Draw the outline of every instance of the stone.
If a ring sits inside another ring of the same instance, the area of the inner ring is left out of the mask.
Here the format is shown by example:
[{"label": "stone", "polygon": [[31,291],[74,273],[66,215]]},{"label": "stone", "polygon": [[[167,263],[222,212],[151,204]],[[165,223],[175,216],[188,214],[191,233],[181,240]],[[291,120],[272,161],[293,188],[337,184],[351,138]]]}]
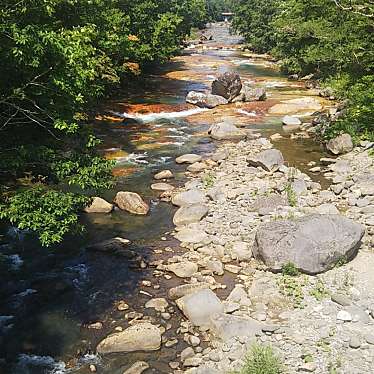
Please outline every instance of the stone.
[{"label": "stone", "polygon": [[183,362],[187,359],[193,357],[195,354],[194,350],[192,349],[194,348],[188,347],[184,349],[181,353],[181,361]]},{"label": "stone", "polygon": [[192,173],[197,173],[201,172],[209,167],[208,166],[206,163],[202,162],[197,162],[192,164],[187,167],[187,171],[191,172]]},{"label": "stone", "polygon": [[160,312],[165,312],[165,310],[168,306],[169,305],[166,299],[164,298],[153,298],[146,302],[145,307],[146,308],[152,308]]},{"label": "stone", "polygon": [[203,204],[195,204],[187,206],[182,206],[182,207],[178,209],[173,218],[173,222],[176,226],[180,226],[187,225],[191,223],[199,222],[208,212],[209,210],[207,206]]},{"label": "stone", "polygon": [[322,109],[322,105],[317,99],[309,97],[300,98],[289,100],[284,101],[281,103],[275,105],[269,109],[269,114],[284,114],[284,115],[288,114],[292,115],[293,114],[297,114],[307,112],[313,112],[318,111]]},{"label": "stone", "polygon": [[325,203],[316,207],[316,209],[317,213],[322,214],[337,214],[341,213],[339,211],[334,204],[330,203]]},{"label": "stone", "polygon": [[337,320],[344,321],[344,322],[348,322],[352,321],[352,317],[351,314],[344,310],[340,310],[337,315]]},{"label": "stone", "polygon": [[261,152],[254,156],[249,156],[247,159],[248,165],[256,167],[261,166],[264,170],[273,172],[279,169],[279,167],[283,165],[284,161],[282,153],[278,150],[274,149],[270,149]]},{"label": "stone", "polygon": [[174,178],[174,177],[173,173],[169,170],[162,170],[154,175],[154,179],[159,180],[165,179],[169,179]]},{"label": "stone", "polygon": [[89,250],[115,254],[124,256],[128,258],[132,258],[136,256],[135,252],[128,249],[128,247],[131,242],[127,239],[119,237],[114,238],[110,239],[97,243],[92,244],[86,247]]},{"label": "stone", "polygon": [[208,93],[197,92],[195,91],[191,91],[187,94],[186,101],[186,102],[191,104],[196,105],[202,108],[207,108],[211,109],[216,107],[220,105],[223,105],[228,104],[228,100],[225,98],[221,96]]},{"label": "stone", "polygon": [[306,372],[312,372],[316,371],[317,367],[317,365],[313,362],[309,362],[301,365],[298,369],[299,371]]},{"label": "stone", "polygon": [[137,324],[129,327],[123,331],[109,335],[98,344],[96,351],[100,354],[141,351],[152,351],[160,349],[161,343],[161,333],[158,327],[151,324],[151,323],[146,322]]},{"label": "stone", "polygon": [[173,273],[178,277],[183,278],[189,278],[198,271],[198,266],[197,264],[190,261],[184,261],[182,262],[173,263],[168,265],[167,266],[167,270]]},{"label": "stone", "polygon": [[210,260],[206,263],[205,267],[212,272],[217,275],[222,275],[224,274],[223,265],[221,262],[222,261],[214,260]]},{"label": "stone", "polygon": [[247,136],[246,132],[238,128],[233,124],[228,122],[220,122],[222,123],[214,124],[209,128],[208,133],[210,137],[216,140],[238,140],[243,139]]},{"label": "stone", "polygon": [[188,337],[190,338],[188,339],[190,344],[194,347],[198,346],[199,344],[200,346],[200,338],[196,336],[192,335]]},{"label": "stone", "polygon": [[216,162],[219,162],[224,160],[228,158],[229,155],[227,151],[225,150],[217,150],[211,157],[211,159]]},{"label": "stone", "polygon": [[282,122],[283,125],[288,126],[300,126],[302,124],[301,120],[297,117],[286,115],[288,116],[283,117]]},{"label": "stone", "polygon": [[167,191],[171,191],[175,189],[175,187],[167,183],[153,183],[155,184],[151,184],[151,189],[155,191],[160,191],[162,192]]},{"label": "stone", "polygon": [[90,205],[85,207],[84,210],[85,213],[110,213],[113,209],[114,205],[110,203],[103,199],[99,197],[93,197],[93,199]]},{"label": "stone", "polygon": [[125,374],[141,374],[150,367],[148,363],[143,361],[137,361],[129,368],[122,373]]},{"label": "stone", "polygon": [[307,185],[304,179],[302,179],[298,178],[291,182],[291,187],[294,192],[297,196],[305,195],[306,194],[308,190]]},{"label": "stone", "polygon": [[249,261],[252,257],[252,249],[250,248],[248,243],[239,241],[233,242],[231,257],[240,261]]},{"label": "stone", "polygon": [[331,170],[339,174],[346,174],[350,173],[352,169],[350,164],[349,161],[345,160],[337,160],[335,163],[330,166]]},{"label": "stone", "polygon": [[177,157],[175,161],[179,164],[184,164],[184,163],[188,164],[192,164],[196,162],[200,162],[202,160],[202,156],[195,154],[184,154],[184,155]]},{"label": "stone", "polygon": [[360,338],[357,336],[352,336],[350,339],[349,344],[350,348],[356,349],[360,348],[361,344]]},{"label": "stone", "polygon": [[365,336],[365,340],[368,344],[373,345],[374,345],[374,334],[366,334]]},{"label": "stone", "polygon": [[188,243],[194,243],[192,244],[202,243],[209,244],[207,243],[209,240],[209,236],[202,230],[196,229],[182,228],[176,235],[175,233],[175,238],[181,242]]},{"label": "stone", "polygon": [[335,155],[337,155],[346,153],[350,152],[353,148],[353,144],[351,136],[348,134],[342,134],[332,139],[328,142],[326,146],[329,151]]},{"label": "stone", "polygon": [[262,101],[266,100],[266,89],[262,87],[252,87],[248,84],[243,84],[241,92],[242,96],[243,94],[242,100],[246,102]]},{"label": "stone", "polygon": [[201,204],[205,202],[205,194],[201,191],[197,189],[189,189],[191,190],[181,192],[177,194],[172,197],[172,203],[177,206],[182,207],[199,204]]},{"label": "stone", "polygon": [[328,270],[335,266],[342,258],[349,260],[353,258],[357,252],[364,234],[364,227],[343,216],[335,215],[318,215],[316,214],[292,220],[282,220],[266,223],[260,226],[257,231],[253,251],[255,257],[263,261],[271,270],[280,271],[284,265],[291,262],[295,265],[297,269],[308,274],[317,274]]},{"label": "stone", "polygon": [[348,306],[352,303],[349,297],[340,293],[335,293],[331,295],[331,300],[336,303],[342,306]]},{"label": "stone", "polygon": [[195,293],[200,290],[209,288],[209,284],[207,283],[193,283],[189,284],[185,284],[171,288],[168,291],[168,296],[171,300],[175,300],[183,297],[190,294]]},{"label": "stone", "polygon": [[233,72],[225,72],[224,74],[220,75],[217,79],[213,81],[212,86],[212,94],[222,96],[230,102],[237,96],[239,95],[242,88],[242,85],[240,77],[237,73]]},{"label": "stone", "polygon": [[246,318],[222,313],[214,315],[211,319],[211,332],[219,339],[226,341],[234,337],[237,338],[243,337],[248,338],[253,338],[257,335],[261,334],[262,330],[262,323],[251,318]]},{"label": "stone", "polygon": [[250,206],[249,209],[251,211],[261,212],[261,215],[264,215],[269,214],[276,211],[278,207],[284,206],[288,206],[289,204],[287,198],[278,194],[271,194],[268,196],[261,196],[257,198],[256,199]]},{"label": "stone", "polygon": [[248,307],[252,305],[251,301],[243,287],[244,286],[239,285],[235,285],[235,286],[229,295],[226,300],[226,302],[231,303],[236,303],[242,306]]},{"label": "stone", "polygon": [[220,300],[215,294],[214,292],[209,289],[202,289],[192,294],[184,296],[182,298],[175,300],[179,308],[188,319],[194,326],[205,327],[209,327],[211,322],[211,317],[218,313],[223,313],[224,307]]},{"label": "stone", "polygon": [[127,211],[133,214],[142,215],[146,215],[149,211],[149,207],[147,203],[143,200],[139,194],[132,192],[124,191],[126,192],[122,191],[117,193],[114,201],[121,210]]}]

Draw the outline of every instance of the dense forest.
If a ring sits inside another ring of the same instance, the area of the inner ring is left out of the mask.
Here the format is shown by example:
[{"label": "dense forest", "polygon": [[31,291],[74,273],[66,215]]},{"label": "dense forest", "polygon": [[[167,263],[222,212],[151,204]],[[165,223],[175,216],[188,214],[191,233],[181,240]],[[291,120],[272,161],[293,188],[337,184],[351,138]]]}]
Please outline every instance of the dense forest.
[{"label": "dense forest", "polygon": [[270,0],[265,2],[260,0],[234,0],[235,17],[233,23],[234,28],[244,36],[251,49],[261,53],[269,53],[280,61],[282,69],[288,74],[297,74],[301,77],[313,74],[313,78],[326,87],[327,93],[331,92],[340,99],[348,99],[345,116],[328,128],[324,136],[331,137],[342,131],[350,133],[357,140],[365,138],[374,139],[373,119],[374,115],[374,6],[372,1],[358,0],[351,1],[343,0]]},{"label": "dense forest", "polygon": [[47,246],[61,241],[64,235],[71,230],[79,230],[77,211],[88,203],[91,195],[99,190],[110,186],[112,163],[101,158],[96,151],[99,140],[95,138],[86,125],[89,118],[87,114],[99,100],[141,73],[143,69],[166,60],[178,51],[182,42],[194,27],[203,27],[207,22],[218,18],[225,6],[225,1],[203,0],[42,0],[19,1],[4,0],[0,12],[0,55],[1,63],[0,86],[0,130],[1,134],[0,157],[0,218],[8,221],[22,229],[31,229],[39,235],[42,244]]}]

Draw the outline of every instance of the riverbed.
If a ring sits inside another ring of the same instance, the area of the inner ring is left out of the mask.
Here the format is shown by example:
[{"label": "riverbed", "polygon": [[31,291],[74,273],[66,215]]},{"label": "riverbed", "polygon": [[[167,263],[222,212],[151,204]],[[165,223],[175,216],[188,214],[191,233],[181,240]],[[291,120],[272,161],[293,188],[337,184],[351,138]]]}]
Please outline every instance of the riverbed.
[{"label": "riverbed", "polygon": [[[113,173],[116,177],[116,187],[102,196],[110,201],[118,190],[140,193],[150,205],[150,213],[145,217],[132,215],[116,210],[109,215],[95,214],[82,216],[82,220],[88,230],[81,238],[69,237],[64,244],[53,249],[43,249],[29,234],[10,228],[2,240],[1,251],[6,257],[1,269],[11,269],[4,278],[1,293],[0,315],[10,317],[0,319],[1,335],[0,369],[12,374],[55,373],[89,373],[89,365],[93,364],[101,374],[122,374],[125,368],[137,360],[147,360],[155,373],[170,373],[169,364],[186,345],[182,340],[175,346],[152,353],[119,354],[101,357],[95,354],[96,343],[115,329],[126,328],[129,319],[124,318],[126,313],[137,312],[148,316],[151,321],[157,320],[156,313],[142,309],[150,294],[154,297],[165,296],[165,287],[173,286],[173,281],[166,283],[163,277],[155,278],[152,269],[142,269],[124,258],[85,251],[85,247],[91,243],[118,236],[132,240],[131,248],[140,254],[147,263],[154,260],[154,250],[171,248],[174,255],[182,250],[172,236],[168,235],[173,229],[172,218],[175,208],[158,198],[158,194],[151,190],[152,176],[160,170],[169,169],[175,174],[174,185],[179,186],[185,182],[184,167],[175,163],[175,157],[185,153],[209,154],[218,145],[205,135],[211,124],[224,120],[230,121],[243,128],[256,130],[266,137],[278,133],[284,136],[276,143],[290,166],[294,166],[321,183],[325,182],[321,176],[309,172],[311,162],[316,166],[324,154],[321,146],[311,139],[290,139],[290,135],[283,132],[281,120],[284,114],[269,114],[269,109],[282,101],[303,98],[313,98],[325,108],[330,104],[317,96],[316,92],[306,89],[303,82],[289,80],[279,72],[277,65],[267,56],[254,55],[240,47],[241,38],[230,34],[227,24],[213,24],[205,33],[213,36],[213,41],[189,47],[154,74],[146,77],[138,89],[105,103],[99,111],[93,124],[98,137],[103,141],[101,152],[108,158],[117,161]],[[266,88],[268,99],[262,102],[231,104],[209,110],[198,108],[185,103],[186,94],[192,90],[208,90],[216,76],[228,70],[236,70],[243,80]],[[171,311],[172,318],[168,322],[166,337],[174,336],[178,321],[178,310]],[[117,307],[121,299],[129,305],[129,310],[119,311]],[[297,114],[307,120],[314,111],[304,110]],[[95,330],[86,327],[95,322],[102,322],[103,328]],[[152,279],[152,287],[142,286],[142,281]]]}]

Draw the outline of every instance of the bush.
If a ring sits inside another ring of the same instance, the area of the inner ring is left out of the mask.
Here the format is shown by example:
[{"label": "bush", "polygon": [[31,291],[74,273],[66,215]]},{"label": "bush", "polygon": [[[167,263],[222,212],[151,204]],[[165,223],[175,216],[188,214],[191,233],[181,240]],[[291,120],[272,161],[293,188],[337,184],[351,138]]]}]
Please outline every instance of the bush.
[{"label": "bush", "polygon": [[235,374],[280,374],[284,373],[283,365],[279,357],[275,354],[273,350],[270,346],[262,345],[256,343],[251,347],[250,351],[247,356],[245,363],[242,369]]}]

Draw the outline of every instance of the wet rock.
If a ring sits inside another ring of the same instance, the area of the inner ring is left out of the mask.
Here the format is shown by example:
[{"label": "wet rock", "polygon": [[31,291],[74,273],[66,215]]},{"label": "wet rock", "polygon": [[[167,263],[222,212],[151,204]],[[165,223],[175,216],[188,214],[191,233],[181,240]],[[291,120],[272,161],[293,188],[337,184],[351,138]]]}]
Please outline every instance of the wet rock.
[{"label": "wet rock", "polygon": [[175,236],[175,238],[181,242],[188,243],[205,243],[207,242],[209,237],[208,236],[203,230],[185,228],[179,231]]},{"label": "wet rock", "polygon": [[176,158],[176,163],[181,164],[185,163],[190,164],[192,164],[196,162],[200,162],[202,160],[202,156],[195,154],[185,154]]},{"label": "wet rock", "polygon": [[299,98],[285,101],[279,104],[277,104],[270,108],[269,113],[272,114],[293,114],[305,112],[313,112],[318,111],[322,109],[322,105],[317,99],[308,97],[302,97],[304,98]]},{"label": "wet rock", "polygon": [[328,150],[332,153],[336,155],[342,154],[350,152],[353,148],[353,144],[351,136],[348,134],[342,134],[332,139],[328,142],[326,146]]},{"label": "wet rock", "polygon": [[226,341],[234,337],[236,338],[243,337],[249,338],[253,338],[257,335],[261,334],[263,324],[251,318],[246,318],[222,313],[214,315],[211,319],[211,332],[218,338],[224,341]]},{"label": "wet rock", "polygon": [[146,215],[149,211],[149,207],[147,203],[143,200],[139,194],[132,192],[127,192],[122,191],[117,193],[114,201],[121,210],[124,210],[134,214],[141,215]]},{"label": "wet rock", "polygon": [[283,206],[288,206],[289,204],[287,198],[278,194],[271,194],[268,196],[262,196],[257,198],[251,205],[249,209],[250,211],[254,211],[258,212],[262,215],[265,215],[270,213],[276,211],[278,207]]},{"label": "wet rock", "polygon": [[302,124],[301,120],[297,117],[286,115],[288,116],[283,117],[282,121],[283,125],[288,126],[300,126]]},{"label": "wet rock", "polygon": [[165,310],[168,306],[169,305],[166,299],[164,298],[154,298],[150,300],[145,304],[145,308],[152,308],[160,312],[165,312]]},{"label": "wet rock", "polygon": [[186,102],[204,108],[215,108],[216,106],[228,104],[228,100],[224,97],[221,96],[208,93],[203,93],[194,91],[190,91],[187,96],[186,98]]},{"label": "wet rock", "polygon": [[242,88],[242,85],[240,77],[237,73],[233,72],[225,72],[224,74],[220,75],[217,79],[213,81],[212,86],[212,94],[224,97],[226,99],[230,102],[237,96],[239,95]]},{"label": "wet rock", "polygon": [[188,261],[184,261],[182,262],[174,263],[167,265],[167,270],[173,273],[177,276],[181,278],[189,278],[193,275],[198,271],[198,266],[196,263]]},{"label": "wet rock", "polygon": [[180,207],[184,207],[197,204],[201,204],[205,202],[205,196],[203,192],[197,189],[192,189],[190,190],[181,192],[173,196],[172,201],[173,204]]},{"label": "wet rock", "polygon": [[148,363],[143,361],[138,361],[135,363],[129,368],[122,373],[124,374],[140,374],[142,373],[150,367]]},{"label": "wet rock", "polygon": [[175,189],[175,187],[167,183],[153,183],[155,184],[151,184],[151,189],[155,191],[160,191],[162,192],[167,191],[171,191]]},{"label": "wet rock", "polygon": [[284,165],[284,161],[282,153],[278,150],[274,149],[270,149],[261,152],[254,156],[249,156],[247,159],[248,164],[251,166],[258,167],[258,166],[262,167],[265,171],[274,171],[278,170],[280,166]]},{"label": "wet rock", "polygon": [[84,208],[84,212],[89,213],[110,213],[113,209],[113,204],[110,203],[103,199],[99,197],[94,197],[91,204],[88,206]]},{"label": "wet rock", "polygon": [[222,313],[224,309],[223,305],[220,300],[215,294],[214,292],[209,289],[203,289],[192,294],[184,296],[176,301],[177,305],[193,325],[203,327],[209,327],[211,319],[211,317],[217,313]]},{"label": "wet rock", "polygon": [[218,140],[237,140],[244,139],[246,136],[246,132],[238,128],[233,124],[226,122],[221,122],[223,123],[213,124],[208,131],[208,133],[213,139]]},{"label": "wet rock", "polygon": [[203,289],[205,289],[209,288],[209,284],[207,283],[193,283],[189,284],[186,284],[174,287],[174,288],[169,289],[168,293],[168,297],[173,300],[175,300],[187,295],[194,293]]},{"label": "wet rock", "polygon": [[158,350],[161,345],[161,334],[159,328],[147,322],[145,323],[141,323],[131,326],[123,331],[112,334],[107,337],[99,343],[96,349],[99,354],[104,354],[122,352],[145,351],[151,351]]},{"label": "wet rock", "polygon": [[209,211],[207,206],[202,204],[193,204],[195,205],[183,206],[178,209],[173,218],[173,223],[177,226],[181,226],[186,225],[192,223],[199,222],[208,212]]},{"label": "wet rock", "polygon": [[290,262],[294,264],[300,271],[310,274],[316,274],[331,269],[342,258],[351,259],[357,252],[362,238],[364,234],[364,229],[361,225],[356,223],[345,217],[336,215],[310,215],[294,220],[285,220],[266,223],[260,226],[256,234],[255,242],[253,250],[255,257],[262,260],[271,270],[280,271],[284,265]]},{"label": "wet rock", "polygon": [[97,243],[92,244],[86,247],[89,251],[90,250],[120,255],[128,258],[132,258],[136,256],[136,253],[132,251],[127,248],[131,242],[127,239],[119,237],[114,238],[110,239]]},{"label": "wet rock", "polygon": [[248,84],[244,84],[242,88],[241,93],[243,96],[243,101],[247,102],[262,101],[266,100],[266,89],[262,87],[252,87]]},{"label": "wet rock", "polygon": [[159,180],[165,179],[169,179],[174,178],[174,177],[173,173],[169,170],[162,170],[154,175],[154,179]]}]

